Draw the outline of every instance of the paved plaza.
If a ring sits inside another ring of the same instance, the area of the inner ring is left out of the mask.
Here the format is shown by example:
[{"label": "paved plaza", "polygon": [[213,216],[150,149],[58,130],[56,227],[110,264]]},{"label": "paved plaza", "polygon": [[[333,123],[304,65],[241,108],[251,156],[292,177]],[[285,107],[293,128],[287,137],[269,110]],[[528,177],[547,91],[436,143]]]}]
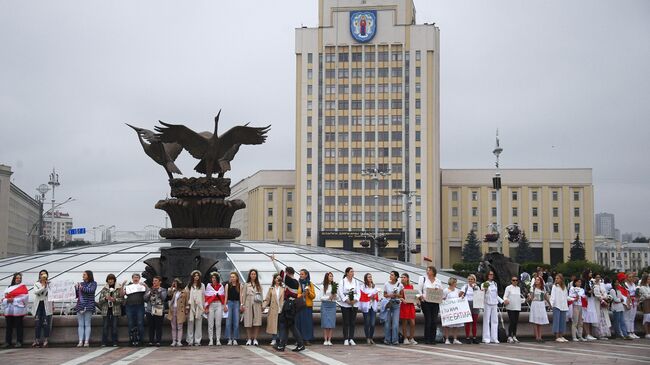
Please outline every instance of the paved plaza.
[{"label": "paved plaza", "polygon": [[29,348],[0,350],[0,358],[3,364],[54,364],[75,365],[90,364],[94,365],[115,364],[159,364],[164,363],[200,365],[220,363],[224,364],[302,364],[306,365],[315,364],[352,365],[389,363],[412,364],[418,363],[457,364],[469,365],[476,364],[542,364],[650,364],[650,340],[625,341],[617,340],[606,342],[572,343],[558,344],[548,341],[544,343],[523,342],[519,344],[481,345],[426,345],[390,346],[378,345],[374,346],[360,345],[354,347],[313,345],[301,353],[286,352],[278,353],[269,346],[251,347],[242,346],[234,347],[225,346],[213,347],[208,346],[175,348],[167,347],[149,347],[139,348],[123,347],[59,348],[35,349]]}]

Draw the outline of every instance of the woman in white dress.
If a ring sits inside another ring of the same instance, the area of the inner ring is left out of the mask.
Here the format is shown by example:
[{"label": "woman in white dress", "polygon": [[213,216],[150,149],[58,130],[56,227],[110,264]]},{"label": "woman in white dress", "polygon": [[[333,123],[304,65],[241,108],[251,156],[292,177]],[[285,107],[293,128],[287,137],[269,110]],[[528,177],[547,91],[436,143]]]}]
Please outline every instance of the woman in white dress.
[{"label": "woman in white dress", "polygon": [[593,331],[597,338],[601,340],[607,340],[611,335],[610,326],[611,328],[611,322],[609,312],[609,305],[607,301],[608,293],[605,283],[601,279],[601,274],[596,274],[594,278],[594,286],[593,295],[598,299],[599,323]]},{"label": "woman in white dress", "polygon": [[533,287],[529,295],[529,299],[531,302],[530,307],[529,322],[533,324],[535,338],[537,342],[543,342],[542,337],[542,325],[546,325],[549,324],[548,315],[546,309],[546,303],[549,297],[544,287],[544,283],[541,277],[539,276],[534,279]]},{"label": "woman in white dress", "polygon": [[584,338],[588,341],[593,341],[597,339],[592,334],[593,331],[595,335],[599,335],[593,330],[597,327],[600,328],[600,317],[599,319],[600,311],[600,300],[593,295],[594,287],[593,275],[592,270],[588,269],[584,271],[582,278],[583,288],[587,297],[587,307],[583,309],[583,326],[585,334]]},{"label": "woman in white dress", "polygon": [[[457,279],[453,278],[448,278],[448,288],[443,289],[443,300],[455,299],[461,297],[460,290],[456,287],[457,283]],[[460,323],[462,324],[448,325],[443,327],[444,335],[446,339],[445,344],[448,345],[452,344],[450,340],[450,334],[453,338],[453,345],[454,344],[462,344],[457,337],[458,328],[464,327],[464,324]]]}]

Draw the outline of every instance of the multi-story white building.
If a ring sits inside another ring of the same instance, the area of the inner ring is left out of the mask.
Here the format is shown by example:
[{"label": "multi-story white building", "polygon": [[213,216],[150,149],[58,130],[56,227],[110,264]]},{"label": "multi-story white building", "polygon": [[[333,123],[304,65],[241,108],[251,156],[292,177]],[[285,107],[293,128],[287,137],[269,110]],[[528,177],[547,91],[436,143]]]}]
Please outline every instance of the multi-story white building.
[{"label": "multi-story white building", "polygon": [[38,225],[40,214],[40,203],[9,181],[12,174],[11,167],[0,164],[0,258],[17,255],[30,254],[37,251],[39,229]]},{"label": "multi-story white building", "polygon": [[608,238],[617,239],[616,237],[615,218],[614,214],[604,212],[602,213],[597,213],[595,216],[595,236],[603,236]]},{"label": "multi-story white building", "polygon": [[[378,221],[379,230],[388,233],[389,243],[382,255],[396,258],[403,251],[397,248],[407,226],[412,243],[421,245],[421,254],[411,256],[411,262],[422,263],[425,256],[439,266],[441,262],[440,211],[439,119],[439,30],[434,24],[416,24],[413,0],[320,0],[319,5],[319,25],[312,28],[303,27],[296,30],[296,217],[296,241],[307,244],[361,250],[361,234],[375,230],[375,194],[379,204]],[[408,222],[404,221],[405,191],[415,192],[417,201]],[[374,168],[391,174],[380,177],[376,183],[361,172]]]},{"label": "multi-story white building", "polygon": [[[68,234],[68,230],[73,228],[73,220],[70,214],[58,211],[54,211],[54,236],[55,240],[64,242],[68,242],[73,238]],[[52,235],[52,215],[50,211],[49,211],[44,214],[43,223],[43,235],[47,240],[51,239]]]},{"label": "multi-story white building", "polygon": [[596,261],[607,268],[616,270],[620,272],[629,271],[635,271],[650,266],[650,243],[622,243],[618,241],[607,239],[601,236],[596,238],[597,242],[595,246]]}]

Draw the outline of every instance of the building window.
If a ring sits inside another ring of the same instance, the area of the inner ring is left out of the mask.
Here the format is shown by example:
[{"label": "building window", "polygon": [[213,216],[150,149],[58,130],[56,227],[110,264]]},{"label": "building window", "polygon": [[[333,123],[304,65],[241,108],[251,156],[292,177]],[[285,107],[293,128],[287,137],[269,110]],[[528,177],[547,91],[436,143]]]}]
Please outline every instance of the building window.
[{"label": "building window", "polygon": [[574,191],[573,194],[573,200],[575,201],[579,201],[580,199],[580,192],[578,191]]},{"label": "building window", "polygon": [[421,69],[420,67],[416,67],[416,75],[414,76],[419,77],[421,76]]},{"label": "building window", "polygon": [[307,148],[307,158],[312,158],[312,148]]},{"label": "building window", "polygon": [[347,53],[339,53],[339,62],[348,62],[349,56],[349,54]]},{"label": "building window", "polygon": [[312,118],[313,117],[309,116],[307,118],[307,126],[312,126]]},{"label": "building window", "polygon": [[313,87],[312,85],[308,85],[307,88],[307,95],[312,95],[313,93]]},{"label": "building window", "polygon": [[292,223],[290,222],[288,223],[287,224],[287,232],[292,232]]},{"label": "building window", "polygon": [[476,191],[472,191],[471,194],[471,200],[473,201],[477,201],[478,199],[478,192]]},{"label": "building window", "polygon": [[532,191],[532,201],[537,201],[538,199],[538,192],[536,191]]},{"label": "building window", "polygon": [[491,194],[491,199],[492,201],[496,201],[497,199],[497,193],[496,191],[492,191]]},{"label": "building window", "polygon": [[312,64],[313,62],[313,55],[312,53],[308,53],[308,64]]},{"label": "building window", "polygon": [[574,217],[580,217],[580,208],[576,207],[575,209],[574,207]]},{"label": "building window", "polygon": [[552,194],[552,200],[554,201],[558,201],[559,197],[559,192],[557,191],[553,191]]},{"label": "building window", "polygon": [[268,208],[267,211],[267,215],[268,217],[272,217],[273,215],[273,208]]},{"label": "building window", "polygon": [[574,226],[574,232],[577,234],[581,233],[580,232],[580,223],[575,223]]},{"label": "building window", "polygon": [[313,104],[311,100],[307,102],[307,110],[309,111],[313,110]]},{"label": "building window", "polygon": [[308,69],[307,72],[307,77],[310,81],[313,77],[313,73],[312,69]]},{"label": "building window", "polygon": [[538,232],[538,223],[534,223],[533,222],[532,227],[533,232]]},{"label": "building window", "polygon": [[307,174],[311,174],[312,172],[312,164],[307,164],[306,167],[306,172]]},{"label": "building window", "polygon": [[312,187],[312,182],[311,180],[307,180],[306,185],[306,187],[309,191]]},{"label": "building window", "polygon": [[559,223],[553,223],[553,231],[554,233],[558,233],[559,231]]},{"label": "building window", "polygon": [[457,217],[458,215],[458,208],[456,207],[452,207],[452,209],[451,213],[452,217]]},{"label": "building window", "polygon": [[312,201],[312,196],[308,195],[306,198],[306,205],[311,205]]},{"label": "building window", "polygon": [[472,215],[473,217],[477,217],[478,215],[478,208],[476,207],[472,207]]},{"label": "building window", "polygon": [[517,217],[518,215],[518,209],[517,207],[513,207],[512,210],[512,215],[513,217]]},{"label": "building window", "polygon": [[311,222],[312,220],[312,216],[311,212],[306,212],[306,222]]},{"label": "building window", "polygon": [[416,53],[416,61],[420,61],[421,59],[421,51],[417,50]]},{"label": "building window", "polygon": [[416,239],[421,239],[421,228],[416,228]]},{"label": "building window", "polygon": [[273,230],[273,223],[269,222],[271,223],[267,223],[267,230],[268,232],[272,232]]},{"label": "building window", "polygon": [[267,201],[269,201],[269,202],[273,201],[273,192],[268,192],[267,195]]},{"label": "building window", "polygon": [[416,163],[415,166],[415,172],[417,173],[421,173],[421,163]]},{"label": "building window", "polygon": [[389,57],[388,52],[384,51],[382,52],[378,52],[378,56],[377,58],[378,62],[387,62]]},{"label": "building window", "polygon": [[375,60],[375,53],[373,52],[366,52],[365,55],[365,61],[368,62],[374,62]]},{"label": "building window", "polygon": [[458,192],[456,191],[452,191],[451,193],[451,197],[452,201],[458,201]]},{"label": "building window", "polygon": [[416,99],[415,102],[415,108],[417,109],[421,109],[421,99]]},{"label": "building window", "polygon": [[292,217],[292,213],[293,211],[292,207],[288,207],[287,210],[287,214],[286,212],[287,217]]},{"label": "building window", "polygon": [[552,213],[553,217],[559,217],[559,208],[555,207],[552,208]]},{"label": "building window", "polygon": [[459,229],[458,222],[452,222],[452,231],[454,232],[458,232]]},{"label": "building window", "polygon": [[360,52],[356,52],[352,53],[352,62],[362,62],[362,53]]},{"label": "building window", "polygon": [[472,222],[472,230],[474,231],[478,231],[478,223],[476,222]]},{"label": "building window", "polygon": [[512,191],[512,199],[513,201],[517,201],[518,199],[518,192],[516,191]]},{"label": "building window", "polygon": [[491,215],[492,217],[496,217],[497,215],[497,209],[496,207],[492,207],[491,210]]}]

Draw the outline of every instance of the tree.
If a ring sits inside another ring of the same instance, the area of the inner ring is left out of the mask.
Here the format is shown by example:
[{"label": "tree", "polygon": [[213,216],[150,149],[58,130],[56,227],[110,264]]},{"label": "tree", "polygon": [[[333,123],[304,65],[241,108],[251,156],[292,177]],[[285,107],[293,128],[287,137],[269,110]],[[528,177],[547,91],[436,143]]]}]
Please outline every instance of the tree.
[{"label": "tree", "polygon": [[526,262],[530,262],[534,260],[534,254],[530,246],[530,244],[526,236],[524,231],[522,231],[521,235],[518,241],[518,246],[515,261],[521,264]]},{"label": "tree", "polygon": [[575,241],[571,243],[570,254],[569,261],[582,261],[586,260],[586,253],[584,245],[579,239],[579,235],[576,235]]},{"label": "tree", "polygon": [[650,239],[643,236],[639,236],[641,237],[637,237],[631,241],[634,243],[649,243],[650,241]]},{"label": "tree", "polygon": [[467,235],[466,242],[462,250],[462,254],[463,262],[469,263],[472,262],[478,262],[481,260],[482,256],[480,248],[480,242],[477,238],[476,234],[474,230],[470,230],[470,231]]}]

